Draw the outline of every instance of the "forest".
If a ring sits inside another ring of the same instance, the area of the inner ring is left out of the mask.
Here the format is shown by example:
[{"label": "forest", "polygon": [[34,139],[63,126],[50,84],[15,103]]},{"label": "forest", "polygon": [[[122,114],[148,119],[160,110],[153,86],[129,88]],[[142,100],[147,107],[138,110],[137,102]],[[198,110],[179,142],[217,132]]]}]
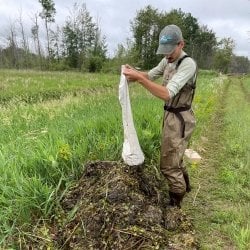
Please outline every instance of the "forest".
[{"label": "forest", "polygon": [[[75,3],[70,11],[63,24],[59,25],[55,22],[56,6],[53,0],[39,0],[42,11],[38,12],[31,17],[32,25],[30,30],[26,31],[23,19],[23,13],[20,12],[17,20],[13,20],[7,28],[8,32],[1,40],[5,42],[0,43],[0,68],[5,69],[27,69],[50,70],[64,71],[73,70],[84,72],[119,72],[121,63],[130,63],[142,69],[149,69],[154,66],[159,60],[159,56],[155,54],[158,43],[158,37],[161,29],[165,26],[172,23],[178,25],[182,29],[185,42],[185,51],[195,59],[200,69],[215,70],[225,73],[248,73],[250,68],[250,63],[248,58],[243,56],[238,56],[234,54],[235,42],[232,38],[226,37],[218,40],[214,31],[205,25],[200,25],[197,18],[190,13],[186,13],[179,9],[173,9],[169,12],[163,12],[149,5],[137,11],[133,20],[130,20],[130,27],[132,32],[132,36],[127,38],[123,43],[117,45],[117,47],[112,56],[108,56],[106,37],[110,34],[102,34],[102,28],[98,21],[93,18],[87,8],[85,3],[79,4]],[[44,27],[39,24],[42,23]]]}]

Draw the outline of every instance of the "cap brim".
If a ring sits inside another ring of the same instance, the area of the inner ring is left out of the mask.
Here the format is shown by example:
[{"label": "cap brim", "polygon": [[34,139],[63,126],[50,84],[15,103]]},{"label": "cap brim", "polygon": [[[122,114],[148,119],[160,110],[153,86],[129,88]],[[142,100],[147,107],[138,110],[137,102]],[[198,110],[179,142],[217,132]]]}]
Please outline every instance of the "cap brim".
[{"label": "cap brim", "polygon": [[156,54],[165,54],[163,55],[168,54],[170,54],[174,51],[177,46],[176,44],[172,45],[174,44],[160,44],[157,50]]}]

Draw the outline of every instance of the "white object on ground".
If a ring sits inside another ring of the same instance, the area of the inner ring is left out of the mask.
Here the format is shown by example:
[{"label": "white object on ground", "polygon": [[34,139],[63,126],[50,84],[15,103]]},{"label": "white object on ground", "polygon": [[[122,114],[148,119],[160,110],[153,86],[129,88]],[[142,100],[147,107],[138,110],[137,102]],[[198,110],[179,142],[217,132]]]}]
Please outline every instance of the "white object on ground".
[{"label": "white object on ground", "polygon": [[201,156],[195,151],[191,149],[186,149],[185,151],[185,155],[189,162],[192,163],[199,163],[201,160]]},{"label": "white object on ground", "polygon": [[132,114],[130,100],[129,96],[128,83],[126,78],[124,74],[123,73],[124,65],[122,65],[121,70],[121,74],[119,88],[119,99],[122,109],[122,117],[124,132],[124,140],[122,152],[122,157],[125,163],[129,165],[130,166],[134,166],[142,164],[144,161],[144,155],[141,149],[138,139],[136,131],[134,125]]}]

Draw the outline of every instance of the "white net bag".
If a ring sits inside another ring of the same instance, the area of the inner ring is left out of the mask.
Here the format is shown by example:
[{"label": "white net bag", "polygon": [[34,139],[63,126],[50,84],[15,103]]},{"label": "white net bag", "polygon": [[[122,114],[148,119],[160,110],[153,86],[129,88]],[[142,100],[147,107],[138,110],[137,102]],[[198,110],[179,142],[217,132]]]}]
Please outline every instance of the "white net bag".
[{"label": "white net bag", "polygon": [[141,149],[138,139],[133,120],[129,95],[128,84],[127,80],[123,73],[123,68],[126,66],[122,65],[121,70],[121,74],[119,88],[119,99],[122,109],[122,117],[124,132],[124,140],[122,153],[122,157],[125,163],[130,166],[134,166],[142,164],[144,161],[144,155]]}]

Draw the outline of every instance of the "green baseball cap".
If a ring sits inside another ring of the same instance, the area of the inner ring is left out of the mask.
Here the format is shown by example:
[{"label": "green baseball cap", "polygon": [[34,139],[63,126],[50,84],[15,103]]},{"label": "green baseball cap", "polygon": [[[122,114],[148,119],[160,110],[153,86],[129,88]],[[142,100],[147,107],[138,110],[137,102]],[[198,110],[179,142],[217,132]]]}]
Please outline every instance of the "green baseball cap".
[{"label": "green baseball cap", "polygon": [[182,33],[179,27],[175,25],[171,24],[163,28],[159,36],[159,45],[156,54],[171,54],[174,50],[178,44],[179,42],[183,40]]}]

